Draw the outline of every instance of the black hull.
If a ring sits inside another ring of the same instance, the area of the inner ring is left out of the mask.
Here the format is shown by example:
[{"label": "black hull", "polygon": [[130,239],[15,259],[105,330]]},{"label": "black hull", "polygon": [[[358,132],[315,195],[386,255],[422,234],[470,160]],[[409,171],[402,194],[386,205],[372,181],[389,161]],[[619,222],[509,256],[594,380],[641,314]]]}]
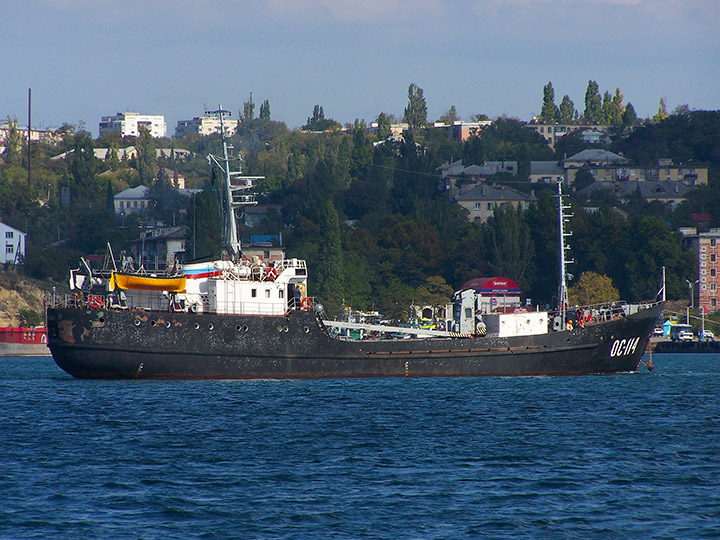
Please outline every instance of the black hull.
[{"label": "black hull", "polygon": [[242,316],[53,308],[48,309],[48,345],[57,365],[72,376],[80,378],[126,378],[199,379],[377,377],[564,375],[629,372],[637,369],[662,306],[658,304],[636,314],[569,332],[555,332],[537,336],[384,340],[345,340],[329,336],[312,312],[296,311],[287,316]]}]

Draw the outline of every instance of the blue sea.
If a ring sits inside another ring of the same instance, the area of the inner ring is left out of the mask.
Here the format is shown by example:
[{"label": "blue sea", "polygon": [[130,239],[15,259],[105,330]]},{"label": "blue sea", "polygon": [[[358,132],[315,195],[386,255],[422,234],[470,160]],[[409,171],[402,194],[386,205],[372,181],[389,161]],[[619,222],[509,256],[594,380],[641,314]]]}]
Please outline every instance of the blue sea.
[{"label": "blue sea", "polygon": [[612,376],[268,381],[77,381],[59,370],[49,357],[0,359],[0,538],[144,539],[313,538],[353,539],[556,538],[720,538],[720,355],[654,355],[655,371]]}]

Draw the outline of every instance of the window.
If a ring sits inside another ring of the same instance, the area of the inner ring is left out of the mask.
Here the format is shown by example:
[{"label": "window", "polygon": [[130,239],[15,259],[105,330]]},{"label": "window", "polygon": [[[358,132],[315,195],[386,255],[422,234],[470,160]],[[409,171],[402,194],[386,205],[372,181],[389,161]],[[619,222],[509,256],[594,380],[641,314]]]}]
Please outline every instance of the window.
[{"label": "window", "polygon": [[710,258],[711,262],[716,262],[716,254],[711,254]]},{"label": "window", "polygon": [[480,202],[474,204],[474,210],[478,211],[482,209],[482,203],[478,203]]},{"label": "window", "polygon": [[122,210],[124,209],[124,201],[120,201],[119,204],[119,209]]},{"label": "window", "polygon": [[701,275],[706,275],[706,270],[703,269],[701,272]]},{"label": "window", "polygon": [[13,238],[14,236],[14,232],[12,231],[7,231],[5,236],[7,237],[5,238]]},{"label": "window", "polygon": [[711,239],[710,242],[711,247],[715,247],[716,245],[716,239]]},{"label": "window", "polygon": [[715,277],[716,275],[716,268],[715,270],[714,268],[710,270],[710,275],[711,277]]},{"label": "window", "polygon": [[713,292],[715,292],[717,288],[717,285],[715,283],[711,283],[713,284],[710,284],[710,290]]},{"label": "window", "polygon": [[493,208],[493,203],[489,202],[491,203],[487,203],[487,208],[488,210],[492,210]]},{"label": "window", "polygon": [[712,307],[716,307],[717,305],[717,299],[715,298],[711,298],[711,305]]},{"label": "window", "polygon": [[14,252],[14,246],[10,244],[7,244],[6,247],[6,253],[9,254],[13,254]]},{"label": "window", "polygon": [[705,252],[706,250],[706,246],[702,246],[701,249],[702,252]]},{"label": "window", "polygon": [[279,298],[282,299],[284,298],[284,290],[280,289],[279,292]]},{"label": "window", "polygon": [[251,289],[251,296],[252,298],[256,298],[257,296],[257,289]]},{"label": "window", "polygon": [[270,298],[271,294],[271,293],[270,289],[266,289],[265,292],[265,298]]},{"label": "window", "polygon": [[705,260],[707,258],[706,254],[702,254],[700,258],[703,260]]}]

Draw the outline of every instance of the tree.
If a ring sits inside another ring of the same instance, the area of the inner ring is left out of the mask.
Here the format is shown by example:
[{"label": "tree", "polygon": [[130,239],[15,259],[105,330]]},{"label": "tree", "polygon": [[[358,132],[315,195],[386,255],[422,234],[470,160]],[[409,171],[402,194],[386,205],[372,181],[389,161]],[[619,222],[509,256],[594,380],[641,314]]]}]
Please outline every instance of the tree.
[{"label": "tree", "polygon": [[3,155],[3,158],[6,163],[15,165],[19,164],[21,156],[20,153],[21,150],[22,136],[17,127],[17,119],[8,116],[8,133],[5,142],[5,151]]},{"label": "tree", "polygon": [[306,125],[302,126],[302,129],[307,131],[320,132],[328,130],[337,127],[341,125],[331,118],[325,118],[323,107],[319,105],[315,105],[313,111],[313,115],[307,119]]},{"label": "tree", "polygon": [[454,105],[452,105],[448,111],[438,119],[442,122],[447,125],[453,125],[455,122],[460,120]]},{"label": "tree", "polygon": [[343,258],[339,220],[335,207],[331,198],[327,198],[321,212],[320,235],[323,240],[320,244],[318,250],[316,278],[317,282],[317,294],[321,299],[330,314],[336,315],[340,312],[344,286],[343,279]]},{"label": "tree", "polygon": [[584,114],[585,122],[589,124],[597,124],[601,122],[602,108],[602,99],[600,95],[597,82],[590,80],[587,87],[585,97],[585,109]]},{"label": "tree", "polygon": [[653,123],[659,123],[669,117],[667,111],[665,98],[660,98],[659,103],[658,110],[657,114],[652,117]]},{"label": "tree", "polygon": [[486,225],[487,243],[491,248],[492,258],[490,266],[495,275],[509,277],[517,282],[523,290],[527,290],[529,282],[534,271],[534,265],[533,261],[534,251],[533,243],[528,226],[522,220],[522,210],[513,205],[509,205],[504,209],[494,207],[493,216]]},{"label": "tree", "polygon": [[569,288],[568,293],[570,304],[577,305],[591,305],[617,301],[621,298],[618,289],[614,286],[610,277],[592,272],[583,272],[575,284]]},{"label": "tree", "polygon": [[552,124],[557,123],[559,116],[559,111],[554,101],[554,91],[551,82],[549,82],[543,89],[543,102],[540,117],[543,123],[548,123]]},{"label": "tree", "polygon": [[75,142],[70,165],[70,171],[75,183],[77,189],[76,196],[82,197],[86,196],[94,178],[95,170],[96,166],[91,134],[86,131],[79,131],[75,137]]},{"label": "tree", "polygon": [[625,127],[632,126],[636,124],[638,119],[637,115],[632,103],[628,103],[623,112],[622,117],[622,123]]},{"label": "tree", "polygon": [[425,128],[427,124],[427,105],[423,93],[423,89],[412,83],[408,89],[408,104],[404,111],[403,121],[407,123],[410,130],[413,131]]},{"label": "tree", "polygon": [[267,99],[265,100],[264,100],[260,107],[260,109],[259,118],[265,120],[270,120],[271,117],[269,101]]},{"label": "tree", "polygon": [[254,118],[255,105],[253,101],[252,93],[251,91],[248,101],[244,102],[243,106],[243,110],[241,116],[241,120],[245,122],[248,121],[252,121]]},{"label": "tree", "polygon": [[575,109],[573,101],[569,97],[567,94],[563,98],[559,107],[559,124],[570,124],[574,122],[577,113]]},{"label": "tree", "polygon": [[187,220],[188,230],[186,240],[186,260],[219,255],[221,247],[220,229],[221,229],[219,213],[215,194],[210,190],[206,189],[190,199],[187,206]]},{"label": "tree", "polygon": [[158,170],[157,154],[154,141],[148,129],[141,127],[139,130],[140,134],[136,143],[137,156],[136,161],[136,166],[140,179],[141,185],[149,186],[156,177]]},{"label": "tree", "polygon": [[378,116],[376,120],[378,127],[378,138],[381,142],[390,138],[392,134],[391,125],[391,120],[389,116],[381,112]]},{"label": "tree", "polygon": [[624,107],[622,103],[623,99],[622,93],[619,87],[616,90],[611,102],[609,117],[609,123],[614,126],[622,125]]}]

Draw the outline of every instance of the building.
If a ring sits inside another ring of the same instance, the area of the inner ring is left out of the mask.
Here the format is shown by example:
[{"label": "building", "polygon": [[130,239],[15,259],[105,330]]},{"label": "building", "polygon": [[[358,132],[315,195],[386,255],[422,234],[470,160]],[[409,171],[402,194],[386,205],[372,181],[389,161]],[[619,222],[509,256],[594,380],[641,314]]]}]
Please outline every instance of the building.
[{"label": "building", "polygon": [[720,265],[718,259],[720,255],[720,228],[711,228],[708,232],[700,233],[694,228],[683,228],[679,231],[683,234],[683,248],[689,250],[697,257],[698,265],[698,276],[696,281],[688,283],[688,296],[692,298],[692,305],[707,312],[720,310],[718,287],[720,283],[718,272]]},{"label": "building", "polygon": [[446,192],[450,200],[456,201],[460,195],[472,189],[484,181],[493,174],[502,173],[507,173],[513,175],[517,174],[517,161],[491,161],[485,162],[481,165],[476,165],[464,166],[462,159],[454,162],[440,166],[437,170],[440,174],[441,180],[444,184]]},{"label": "building", "polygon": [[175,266],[176,262],[182,260],[185,249],[185,242],[188,231],[188,226],[167,227],[158,225],[148,229],[144,229],[139,238],[131,242],[132,256],[137,267],[141,266],[148,271],[158,270],[162,271]]},{"label": "building", "polygon": [[559,162],[555,161],[531,161],[530,174],[530,183],[558,183],[564,181],[565,170]]},{"label": "building", "polygon": [[681,183],[675,182],[633,181],[597,181],[578,191],[578,194],[586,198],[591,198],[596,192],[606,192],[612,194],[622,203],[628,203],[633,197],[638,196],[648,202],[661,202],[670,205],[670,208],[674,208],[680,203],[686,200],[687,194],[692,188]]},{"label": "building", "polygon": [[136,187],[127,189],[119,193],[114,196],[114,206],[116,215],[127,215],[143,211],[150,206],[150,198],[147,186],[140,185]]},{"label": "building", "polygon": [[537,201],[536,197],[519,192],[507,186],[497,186],[484,184],[480,184],[466,192],[461,194],[457,198],[457,203],[464,207],[468,212],[468,219],[473,222],[480,223],[484,222],[493,215],[495,208],[505,209],[510,204],[522,210],[527,209],[531,203]]},{"label": "building", "polygon": [[20,264],[24,261],[26,250],[26,243],[27,235],[19,230],[0,222],[0,238],[4,239],[4,247],[0,251],[0,263],[13,265]]},{"label": "building", "polygon": [[445,131],[451,141],[456,141],[463,142],[472,137],[479,137],[483,129],[493,124],[491,120],[486,121],[470,122],[455,121],[452,125],[446,124],[443,122],[435,122],[433,128]]},{"label": "building", "polygon": [[[186,135],[200,135],[205,136],[213,134],[220,133],[220,121],[218,117],[212,116],[204,116],[200,117],[195,117],[191,120],[184,120],[178,121],[175,131],[175,138],[181,138]],[[239,123],[238,120],[223,119],[223,123],[227,136],[231,136],[235,134]]]},{"label": "building", "polygon": [[539,124],[531,123],[526,126],[535,131],[545,139],[550,147],[554,150],[556,142],[561,138],[571,133],[579,131],[588,132],[592,132],[587,136],[587,142],[599,142],[604,136],[610,126],[603,125],[573,124]]},{"label": "building", "polygon": [[561,164],[565,170],[565,181],[569,184],[573,183],[578,172],[582,169],[588,170],[598,181],[617,179],[614,176],[616,170],[626,168],[630,165],[630,160],[622,156],[606,150],[600,149],[586,149],[568,158],[562,160]]},{"label": "building", "polygon": [[[38,129],[30,129],[30,140],[33,142],[43,142],[49,144],[54,144],[62,140],[62,134],[57,131]],[[8,139],[12,127],[11,122],[6,120],[4,121],[0,121],[0,154],[4,153],[5,147],[4,142]],[[28,130],[27,126],[19,126],[14,122],[19,135],[23,141],[27,141],[28,137]]]},{"label": "building", "polygon": [[[402,140],[404,132],[408,130],[409,126],[407,123],[396,123],[390,125],[391,133],[390,137],[394,140],[398,141]],[[379,124],[376,122],[372,122],[367,130],[369,134],[377,136],[379,132]]]},{"label": "building", "polygon": [[123,113],[118,113],[114,116],[103,116],[99,126],[99,130],[100,136],[116,133],[122,137],[129,136],[139,136],[141,128],[147,129],[152,137],[157,138],[161,138],[166,137],[167,127],[164,116],[160,115],[146,115],[135,112],[127,112]]}]

